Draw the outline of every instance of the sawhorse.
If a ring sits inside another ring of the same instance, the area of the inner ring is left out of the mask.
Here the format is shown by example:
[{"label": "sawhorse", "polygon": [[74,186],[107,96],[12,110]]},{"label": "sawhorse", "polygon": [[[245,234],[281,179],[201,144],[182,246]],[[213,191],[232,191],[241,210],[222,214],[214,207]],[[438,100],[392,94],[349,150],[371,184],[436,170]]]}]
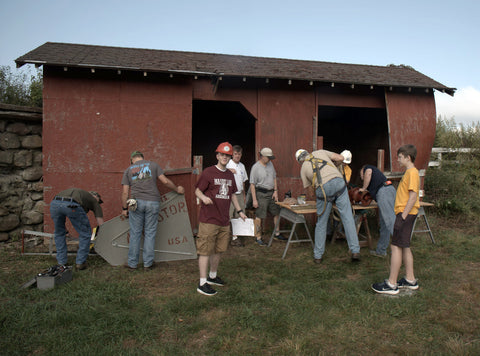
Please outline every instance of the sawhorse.
[{"label": "sawhorse", "polygon": [[[289,232],[289,236],[286,245],[282,258],[284,259],[288,250],[290,244],[293,243],[305,242],[309,242],[314,246],[313,240],[312,239],[304,216],[282,206],[280,212],[279,217],[276,224],[269,241],[268,246],[269,247],[271,246],[274,236],[275,232],[278,228],[280,224],[280,220],[283,218],[294,224],[290,230],[278,230],[281,232]],[[309,239],[299,239],[297,234],[295,230],[297,224],[303,224],[306,230]],[[293,235],[295,235],[296,240],[292,240]],[[316,209],[312,210],[315,214]]]},{"label": "sawhorse", "polygon": [[[436,243],[434,239],[433,234],[432,232],[425,213],[424,206],[433,206],[433,204],[429,205],[427,205],[431,203],[425,203],[421,202],[421,205],[418,211],[418,213],[414,223],[414,226],[412,230],[411,238],[412,238],[414,233],[428,232],[430,236],[432,243],[434,244]],[[426,227],[426,229],[422,230],[415,230],[415,228],[417,221],[419,217],[423,217],[424,223]]]}]

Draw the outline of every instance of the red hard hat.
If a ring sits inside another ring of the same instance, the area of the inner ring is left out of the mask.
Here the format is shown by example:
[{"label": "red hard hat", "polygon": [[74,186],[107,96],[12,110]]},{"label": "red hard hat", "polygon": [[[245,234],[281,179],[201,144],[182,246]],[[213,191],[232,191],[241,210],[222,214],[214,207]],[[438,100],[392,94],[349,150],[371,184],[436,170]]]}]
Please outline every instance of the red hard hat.
[{"label": "red hard hat", "polygon": [[223,142],[217,147],[216,152],[219,153],[223,153],[232,156],[233,154],[233,149],[232,145],[228,142]]}]

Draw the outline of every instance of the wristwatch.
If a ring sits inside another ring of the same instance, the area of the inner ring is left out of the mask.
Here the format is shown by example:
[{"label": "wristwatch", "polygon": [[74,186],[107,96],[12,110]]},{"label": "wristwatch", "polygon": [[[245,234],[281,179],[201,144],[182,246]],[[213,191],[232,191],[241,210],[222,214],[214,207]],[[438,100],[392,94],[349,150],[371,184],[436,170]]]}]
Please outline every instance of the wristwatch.
[{"label": "wristwatch", "polygon": [[239,214],[243,212],[242,208],[241,210],[239,210],[238,209],[237,214]]}]

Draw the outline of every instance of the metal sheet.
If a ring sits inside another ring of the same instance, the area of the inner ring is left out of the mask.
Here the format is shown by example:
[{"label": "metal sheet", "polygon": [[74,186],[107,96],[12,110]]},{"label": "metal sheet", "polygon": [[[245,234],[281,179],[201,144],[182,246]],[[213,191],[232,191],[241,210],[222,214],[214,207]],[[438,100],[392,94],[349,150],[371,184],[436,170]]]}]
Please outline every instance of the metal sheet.
[{"label": "metal sheet", "polygon": [[[184,195],[180,195],[173,192],[170,192],[163,195],[159,215],[155,246],[155,262],[178,260],[193,259],[197,259],[196,248],[189,219],[187,207]],[[114,266],[122,265],[127,263],[127,259],[130,235],[129,220],[120,215],[104,223],[100,228],[94,243],[95,251],[109,263]],[[140,254],[140,264],[142,261],[142,248]]]}]

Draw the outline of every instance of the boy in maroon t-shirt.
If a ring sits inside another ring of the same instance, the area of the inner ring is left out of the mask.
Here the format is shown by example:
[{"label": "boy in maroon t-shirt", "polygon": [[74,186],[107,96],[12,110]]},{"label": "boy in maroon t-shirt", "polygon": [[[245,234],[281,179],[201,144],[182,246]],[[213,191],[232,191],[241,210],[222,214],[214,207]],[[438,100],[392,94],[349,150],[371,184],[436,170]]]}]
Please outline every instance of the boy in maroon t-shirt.
[{"label": "boy in maroon t-shirt", "polygon": [[[218,161],[216,165],[206,168],[202,173],[196,185],[195,194],[202,203],[200,211],[199,221],[200,221],[197,237],[197,253],[199,257],[199,263],[200,281],[197,291],[202,294],[209,296],[214,295],[217,293],[210,285],[217,285],[222,286],[226,284],[217,274],[221,254],[227,250],[230,239],[230,222],[229,211],[230,205],[232,202],[240,217],[245,220],[246,216],[240,208],[235,193],[237,189],[234,176],[232,172],[225,167],[231,158],[233,153],[232,144],[225,142],[219,145],[216,150],[216,157]],[[210,263],[210,271],[207,279],[207,271]]]}]

